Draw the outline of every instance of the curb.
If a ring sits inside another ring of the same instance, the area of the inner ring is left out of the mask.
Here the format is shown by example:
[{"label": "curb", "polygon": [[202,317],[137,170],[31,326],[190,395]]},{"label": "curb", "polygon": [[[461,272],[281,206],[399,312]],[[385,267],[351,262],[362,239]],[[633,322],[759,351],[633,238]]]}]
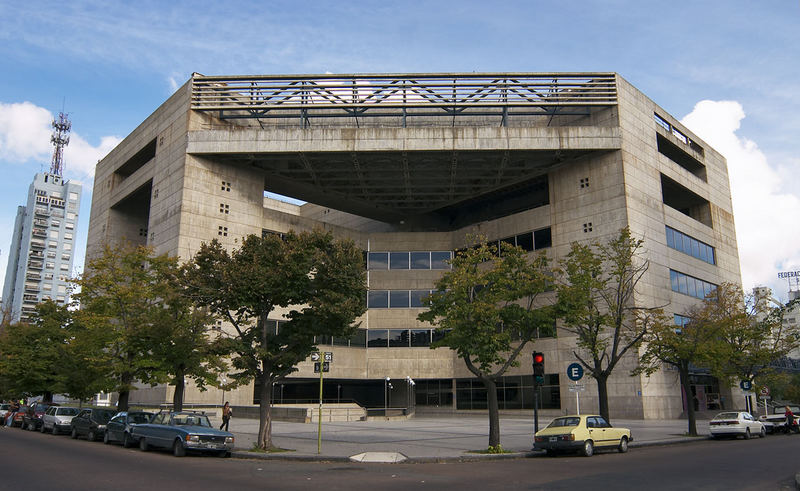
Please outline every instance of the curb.
[{"label": "curb", "polygon": [[[402,464],[449,463],[476,462],[530,458],[542,455],[544,451],[528,451],[499,454],[469,454],[453,456],[408,457]],[[231,458],[246,459],[326,463],[330,462],[343,463],[353,462],[348,456],[315,455],[299,455],[286,452],[271,454],[246,451],[235,451],[231,453]],[[630,448],[640,448],[708,441],[709,438],[697,437],[674,440],[643,442],[630,442]],[[800,472],[796,476],[798,489],[800,489]],[[373,464],[378,462],[370,462],[362,464]]]}]

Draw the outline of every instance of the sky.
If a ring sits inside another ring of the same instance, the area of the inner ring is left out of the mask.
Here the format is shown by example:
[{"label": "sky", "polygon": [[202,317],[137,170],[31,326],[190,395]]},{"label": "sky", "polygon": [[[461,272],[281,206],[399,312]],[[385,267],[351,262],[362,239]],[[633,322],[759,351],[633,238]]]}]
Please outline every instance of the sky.
[{"label": "sky", "polygon": [[800,43],[800,0],[676,0],[669,2],[644,0],[482,1],[237,1],[81,1],[63,2],[0,0],[0,233],[0,282],[4,277],[16,208],[24,203],[34,173],[48,170],[52,153],[50,121],[63,109],[72,121],[71,141],[65,152],[65,177],[84,183],[76,246],[76,271],[82,269],[95,163],[136,127],[195,72],[207,75],[261,74],[465,72],[617,72],[727,158],[744,288],[767,285],[784,301],[789,284],[777,278],[777,272],[800,270]]}]

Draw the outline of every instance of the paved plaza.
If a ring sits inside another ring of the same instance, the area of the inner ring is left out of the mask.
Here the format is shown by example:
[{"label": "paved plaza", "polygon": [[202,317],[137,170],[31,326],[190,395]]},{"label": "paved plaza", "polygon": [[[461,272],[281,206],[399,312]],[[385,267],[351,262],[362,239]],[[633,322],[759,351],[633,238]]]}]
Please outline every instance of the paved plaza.
[{"label": "paved plaza", "polygon": [[[317,453],[317,424],[273,422],[273,444],[292,451],[269,455],[273,458],[340,460],[365,452],[400,453],[412,460],[422,461],[466,459],[479,456],[471,452],[487,449],[488,441],[488,417],[484,415],[453,416],[420,416],[407,420],[378,420],[351,422],[323,422],[321,453]],[[612,425],[630,428],[633,436],[631,447],[693,441],[699,438],[686,438],[687,420],[613,420]],[[501,416],[501,445],[508,451],[524,454],[532,449],[533,420],[521,416]],[[236,454],[240,457],[253,446],[257,438],[258,419],[233,419],[229,428],[236,436]],[[707,433],[707,422],[698,422],[698,432],[704,437]],[[540,429],[549,424],[549,419],[540,419]]]}]

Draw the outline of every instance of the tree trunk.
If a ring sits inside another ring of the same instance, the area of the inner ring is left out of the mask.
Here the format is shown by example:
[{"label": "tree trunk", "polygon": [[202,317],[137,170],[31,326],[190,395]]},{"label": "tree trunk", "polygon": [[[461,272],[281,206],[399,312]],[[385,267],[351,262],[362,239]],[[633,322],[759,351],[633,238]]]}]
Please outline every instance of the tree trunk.
[{"label": "tree trunk", "polygon": [[117,410],[121,412],[124,411],[128,411],[130,391],[127,390],[119,392],[119,397],[117,406]]},{"label": "tree trunk", "polygon": [[597,382],[598,394],[598,405],[599,413],[607,422],[611,422],[609,415],[608,392],[607,386],[608,374],[602,374],[599,376],[594,376]]},{"label": "tree trunk", "polygon": [[52,403],[53,401],[53,396],[52,392],[48,391],[45,391],[42,397],[42,401],[45,403]]},{"label": "tree trunk", "polygon": [[259,394],[260,398],[259,411],[259,431],[257,444],[260,449],[267,450],[272,449],[271,432],[271,413],[272,391],[272,379],[265,374],[258,378],[259,384]]},{"label": "tree trunk", "polygon": [[499,407],[498,403],[496,383],[492,378],[480,378],[487,392],[487,401],[489,413],[489,447],[497,447],[500,443]]},{"label": "tree trunk", "polygon": [[181,369],[176,371],[175,378],[175,388],[173,398],[173,405],[174,411],[183,411],[183,402],[185,390],[185,382],[184,371]]},{"label": "tree trunk", "polygon": [[696,417],[694,407],[694,402],[690,389],[688,367],[688,363],[682,363],[679,368],[679,373],[680,381],[686,400],[688,427],[688,436],[697,436],[696,423]]}]

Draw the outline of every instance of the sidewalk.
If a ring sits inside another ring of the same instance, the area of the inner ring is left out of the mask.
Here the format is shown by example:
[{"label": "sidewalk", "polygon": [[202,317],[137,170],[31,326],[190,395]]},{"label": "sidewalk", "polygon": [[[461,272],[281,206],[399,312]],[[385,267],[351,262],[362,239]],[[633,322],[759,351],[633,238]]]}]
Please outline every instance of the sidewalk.
[{"label": "sidewalk", "polygon": [[[347,461],[352,456],[367,452],[377,452],[393,455],[398,452],[413,462],[475,460],[489,458],[519,457],[530,453],[532,446],[533,420],[517,417],[501,416],[501,446],[512,454],[491,455],[468,453],[477,450],[485,450],[488,444],[488,416],[424,416],[400,421],[323,422],[321,453],[317,453],[317,424],[273,422],[273,445],[294,451],[269,454],[249,452],[257,439],[258,419],[231,419],[230,430],[237,436],[234,457],[302,460]],[[684,437],[687,430],[687,420],[613,420],[614,425],[631,429],[633,440],[629,447],[668,444],[703,440],[705,439]],[[698,432],[702,435],[707,434],[707,424],[698,422]],[[384,454],[382,462],[395,461],[393,457]],[[547,425],[549,420],[540,420],[539,429]]]}]

